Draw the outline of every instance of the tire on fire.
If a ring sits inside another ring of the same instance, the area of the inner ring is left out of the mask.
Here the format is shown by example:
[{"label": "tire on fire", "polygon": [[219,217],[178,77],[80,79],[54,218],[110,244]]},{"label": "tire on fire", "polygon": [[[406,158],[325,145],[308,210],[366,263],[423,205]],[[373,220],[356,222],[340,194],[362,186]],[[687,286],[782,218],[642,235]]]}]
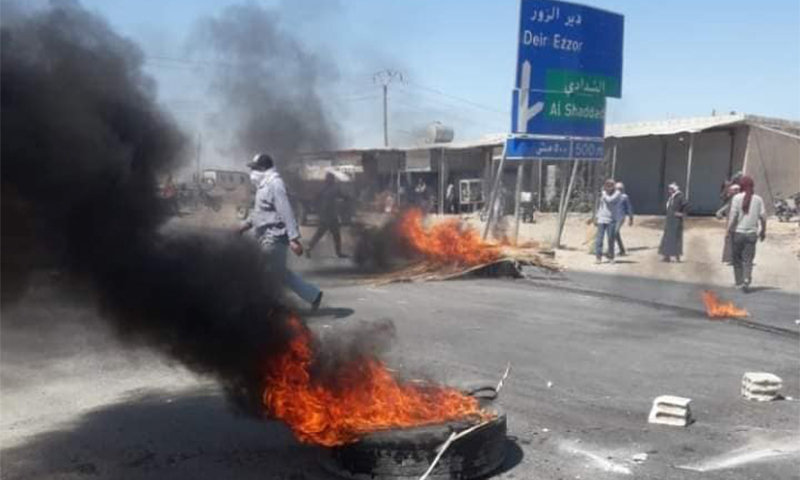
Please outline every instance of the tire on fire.
[{"label": "tire on fire", "polygon": [[[466,420],[413,428],[388,430],[369,434],[356,443],[329,449],[322,449],[320,453],[320,463],[325,470],[340,477],[358,480],[403,480],[418,479],[427,469],[437,454],[437,450],[448,438],[452,431],[461,431],[474,425]],[[505,414],[499,406],[493,405],[487,408],[498,415],[484,426],[457,440],[450,445],[429,477],[432,480],[441,480],[481,478],[497,470],[502,464],[505,458],[507,424]]]}]

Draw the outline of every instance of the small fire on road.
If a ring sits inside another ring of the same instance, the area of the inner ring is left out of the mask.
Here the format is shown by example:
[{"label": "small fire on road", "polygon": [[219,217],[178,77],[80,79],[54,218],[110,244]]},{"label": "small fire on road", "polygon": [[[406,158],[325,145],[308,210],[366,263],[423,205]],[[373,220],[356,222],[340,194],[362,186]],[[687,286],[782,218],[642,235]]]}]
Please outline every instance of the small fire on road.
[{"label": "small fire on road", "polygon": [[710,290],[706,290],[702,292],[702,297],[708,317],[712,318],[746,318],[749,314],[746,309],[737,307],[733,302],[720,300],[716,293]]},{"label": "small fire on road", "polygon": [[330,375],[331,381],[315,378],[313,372],[314,356],[311,331],[297,318],[292,316],[289,321],[295,335],[285,352],[266,364],[263,402],[269,415],[288,424],[298,439],[302,442],[330,447],[344,445],[355,441],[365,434],[381,430],[421,426],[461,419],[487,420],[494,416],[480,408],[478,400],[456,389],[430,383],[410,383],[396,379],[378,358],[363,356],[347,361]]},{"label": "small fire on road", "polygon": [[411,209],[404,213],[397,225],[397,233],[410,247],[430,261],[442,264],[456,264],[467,267],[494,262],[501,258],[501,251],[498,246],[490,243],[484,242],[476,230],[464,225],[458,220],[450,220],[439,223],[427,228],[423,226],[423,212],[418,209]]}]

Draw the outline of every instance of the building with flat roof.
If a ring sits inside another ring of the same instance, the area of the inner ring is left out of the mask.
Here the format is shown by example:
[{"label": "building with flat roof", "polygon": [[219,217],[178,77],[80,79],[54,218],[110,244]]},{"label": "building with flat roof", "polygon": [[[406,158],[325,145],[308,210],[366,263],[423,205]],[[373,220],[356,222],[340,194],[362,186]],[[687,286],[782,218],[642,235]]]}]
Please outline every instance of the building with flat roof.
[{"label": "building with flat roof", "polygon": [[[694,214],[713,214],[720,206],[720,190],[724,181],[740,171],[755,178],[756,192],[762,196],[770,209],[774,200],[800,192],[800,122],[734,113],[727,115],[611,125],[606,126],[605,155],[601,162],[586,162],[579,168],[577,195],[594,194],[603,178],[609,177],[624,182],[639,214],[662,214],[666,200],[666,186],[673,181],[679,184],[687,196]],[[438,210],[442,212],[444,192],[448,184],[466,180],[482,179],[485,193],[495,173],[502,151],[505,134],[494,134],[475,141],[428,144],[409,148],[363,148],[311,153],[300,156],[300,168],[347,170],[357,178],[361,189],[402,192],[423,179],[434,194]],[[517,174],[523,174],[522,190],[535,193],[540,210],[548,210],[550,200],[564,181],[565,161],[526,162],[521,169],[517,162],[507,161],[504,168],[502,182],[507,192],[514,192]]]}]

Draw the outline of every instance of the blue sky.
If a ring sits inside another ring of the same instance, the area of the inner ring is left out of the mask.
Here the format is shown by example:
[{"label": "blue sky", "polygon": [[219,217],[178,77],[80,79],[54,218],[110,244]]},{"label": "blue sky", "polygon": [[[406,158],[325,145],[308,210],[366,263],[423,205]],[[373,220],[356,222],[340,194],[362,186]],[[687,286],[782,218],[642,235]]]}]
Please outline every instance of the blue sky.
[{"label": "blue sky", "polygon": [[[340,74],[329,82],[330,105],[342,125],[343,143],[348,146],[375,146],[382,142],[380,89],[372,82],[372,73],[385,67],[402,71],[408,83],[390,86],[390,135],[393,144],[408,143],[416,131],[437,120],[455,126],[457,139],[477,138],[485,134],[506,131],[515,64],[519,0],[468,1],[440,0],[342,0],[336,1],[286,0],[257,3],[280,10],[283,26],[312,51],[335,63]],[[623,99],[609,99],[608,120],[613,123],[707,115],[734,111],[800,120],[800,0],[766,0],[759,2],[721,0],[657,2],[625,0],[598,0],[584,3],[625,15]],[[149,59],[146,67],[159,82],[161,98],[189,128],[201,128],[207,102],[206,75],[202,68],[165,59],[187,59],[186,37],[199,17],[214,15],[231,2],[215,0],[85,0],[83,4],[105,16],[118,31],[140,43]]]}]

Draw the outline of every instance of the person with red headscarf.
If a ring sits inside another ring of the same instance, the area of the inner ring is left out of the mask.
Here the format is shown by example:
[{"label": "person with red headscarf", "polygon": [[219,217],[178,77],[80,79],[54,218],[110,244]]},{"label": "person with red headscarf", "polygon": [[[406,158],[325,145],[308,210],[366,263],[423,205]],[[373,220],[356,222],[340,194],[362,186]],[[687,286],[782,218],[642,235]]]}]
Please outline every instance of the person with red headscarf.
[{"label": "person with red headscarf", "polygon": [[742,288],[745,292],[749,291],[752,280],[753,261],[755,257],[757,240],[765,240],[767,226],[765,205],[763,199],[758,195],[754,194],[754,180],[748,176],[742,176],[738,182],[742,191],[732,198],[728,222],[728,233],[732,235],[732,260],[736,287]]}]

